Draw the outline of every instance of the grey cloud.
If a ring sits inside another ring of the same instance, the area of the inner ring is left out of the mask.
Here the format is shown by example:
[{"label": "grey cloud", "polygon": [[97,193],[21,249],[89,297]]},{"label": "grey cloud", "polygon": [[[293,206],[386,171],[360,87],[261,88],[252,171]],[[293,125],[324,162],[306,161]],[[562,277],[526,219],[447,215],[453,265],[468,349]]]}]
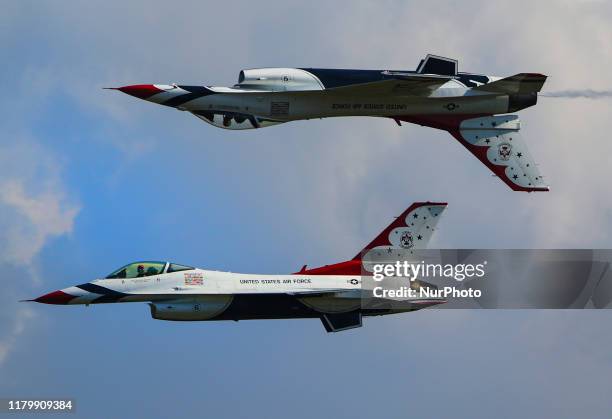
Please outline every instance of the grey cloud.
[{"label": "grey cloud", "polygon": [[[206,153],[227,164],[221,180],[252,211],[259,208],[277,215],[268,227],[287,230],[294,241],[287,252],[300,263],[318,261],[325,263],[350,256],[413,200],[447,200],[450,206],[431,245],[437,247],[609,247],[612,205],[609,189],[611,144],[608,140],[610,102],[543,100],[534,108],[521,112],[524,138],[553,190],[545,194],[513,193],[446,133],[410,125],[397,127],[392,121],[350,118],[294,123],[255,132],[235,133],[216,130],[183,114],[98,89],[108,85],[155,82],[193,82],[207,84],[232,84],[241,68],[263,66],[310,66],[412,69],[427,52],[459,58],[460,70],[507,75],[529,70],[550,75],[546,88],[555,93],[587,85],[600,92],[609,86],[611,24],[609,2],[563,2],[563,7],[554,2],[464,2],[460,7],[444,1],[420,2],[351,3],[335,10],[323,4],[258,2],[256,14],[251,3],[236,3],[231,9],[249,11],[232,13],[221,3],[184,2],[178,9],[161,2],[100,3],[39,3],[27,13],[12,12],[4,25],[7,35],[24,33],[41,43],[48,55],[42,67],[35,61],[27,63],[28,73],[36,76],[36,87],[57,88],[80,103],[84,109],[110,125],[108,141],[129,151],[141,144],[121,131],[132,127],[160,148],[163,140],[153,133],[162,129],[165,151],[179,144],[190,149],[180,165],[194,167],[207,163]],[[33,237],[44,237],[41,247],[60,234],[69,234],[77,207],[61,182],[61,163],[40,159],[49,149],[33,153],[41,174],[22,174],[21,179],[57,178],[46,190],[19,179],[5,184],[3,213],[33,229]],[[422,359],[432,359],[431,342],[439,339],[438,354],[449,354],[449,335],[457,337],[467,349],[501,338],[513,327],[516,317],[455,311],[451,314],[427,312],[380,321],[377,325],[395,325],[395,332],[413,324],[418,333],[406,333],[401,350],[421,345]],[[496,348],[489,357],[506,357],[513,370],[534,375],[512,356],[512,345],[529,347],[549,338],[550,344],[532,356],[563,351],[564,366],[575,362],[575,339],[565,344],[569,330],[580,336],[606,322],[595,316],[588,326],[565,315],[547,314],[539,321],[527,313],[516,324],[525,326],[525,333]],[[55,230],[36,230],[43,217],[35,208],[56,199]],[[18,88],[24,103],[16,108],[25,113],[37,104],[39,89],[27,90],[25,81]],[[207,180],[196,171],[186,179],[200,194]],[[36,256],[16,248],[12,260],[36,260]],[[458,374],[440,369],[437,373],[463,386]],[[180,228],[193,227],[201,213],[181,221]],[[376,320],[359,334],[378,333]],[[547,361],[545,373],[558,371],[556,362]],[[26,159],[30,152],[22,148],[11,152]],[[588,336],[595,346],[603,340],[599,335]],[[301,260],[303,252],[310,251],[311,260]],[[250,221],[264,219],[260,214],[251,214]],[[9,319],[2,330],[14,330]],[[6,38],[22,43],[22,35]],[[549,383],[538,383],[537,389],[546,389]],[[557,324],[554,335],[548,328]],[[600,378],[609,387],[609,378]]]},{"label": "grey cloud", "polygon": [[4,312],[0,317],[0,323],[3,327],[0,336],[0,366],[3,364],[18,341],[19,337],[23,334],[30,320],[34,318],[35,316],[33,311],[27,307],[14,307],[14,303],[9,306],[16,311],[14,311],[9,314]]},{"label": "grey cloud", "polygon": [[[174,141],[190,143],[196,157],[206,141],[230,142],[232,138],[249,138],[262,152],[255,155],[247,145],[235,157],[243,170],[235,169],[236,177],[256,170],[267,183],[267,197],[281,197],[287,212],[302,224],[318,224],[329,233],[329,250],[366,240],[378,226],[416,199],[443,199],[452,205],[435,239],[438,246],[509,247],[605,246],[610,242],[600,226],[609,224],[612,200],[602,196],[596,205],[585,205],[596,191],[606,190],[607,166],[602,157],[612,153],[604,128],[610,108],[608,102],[570,104],[543,100],[534,108],[521,112],[525,139],[553,191],[547,194],[513,194],[446,133],[413,126],[396,127],[391,121],[347,119],[290,124],[253,133],[222,133],[182,115],[97,88],[118,83],[175,81],[232,84],[240,68],[279,65],[413,69],[424,54],[433,53],[459,58],[461,70],[507,75],[523,71],[539,71],[551,76],[546,87],[552,92],[562,92],[586,79],[594,87],[606,85],[612,60],[605,47],[612,34],[609,24],[610,6],[605,2],[565,2],[550,20],[550,3],[468,1],[462,8],[445,7],[443,0],[419,5],[390,1],[380,4],[356,3],[344,12],[344,19],[335,19],[319,7],[304,4],[290,7],[272,2],[262,2],[256,19],[250,14],[232,15],[232,30],[225,29],[223,19],[213,19],[201,26],[201,15],[225,15],[225,6],[186,1],[184,8],[192,13],[174,13],[146,2],[99,8],[95,14],[84,12],[78,2],[45,8],[45,23],[54,30],[56,42],[49,45],[53,55],[46,72],[55,74],[50,83],[71,79],[70,93],[89,110],[114,120],[120,127],[168,126]],[[130,153],[147,141],[159,147],[160,138],[125,138],[117,129],[107,140]],[[579,216],[594,220],[581,228],[579,236],[567,226]],[[283,184],[297,186],[280,190],[272,183],[278,170],[284,171]],[[271,162],[275,154],[297,153],[290,165],[281,161]],[[423,28],[422,22],[431,20],[434,15],[436,24]],[[82,33],[78,40],[65,34]],[[308,236],[313,229],[304,228],[302,233]],[[520,6],[529,4],[529,14]],[[354,31],[370,27],[376,30]],[[582,48],[586,42],[594,48]]]},{"label": "grey cloud", "polygon": [[[4,363],[34,317],[32,309],[16,303],[16,290],[23,290],[30,284],[39,281],[37,270],[37,257],[43,248],[55,237],[70,234],[80,207],[69,195],[61,179],[61,166],[53,152],[37,144],[22,137],[13,144],[6,142],[0,142],[0,250],[0,261],[5,268],[1,286],[5,288],[0,309],[0,366]],[[19,276],[15,277],[7,275],[6,265],[12,266],[19,270]]]},{"label": "grey cloud", "polygon": [[0,256],[0,261],[27,266],[32,265],[36,256],[49,239],[72,232],[75,218],[79,211],[79,206],[70,200],[59,176],[60,169],[51,152],[37,145],[22,143],[15,145],[0,146],[0,215],[0,244],[3,250]]}]

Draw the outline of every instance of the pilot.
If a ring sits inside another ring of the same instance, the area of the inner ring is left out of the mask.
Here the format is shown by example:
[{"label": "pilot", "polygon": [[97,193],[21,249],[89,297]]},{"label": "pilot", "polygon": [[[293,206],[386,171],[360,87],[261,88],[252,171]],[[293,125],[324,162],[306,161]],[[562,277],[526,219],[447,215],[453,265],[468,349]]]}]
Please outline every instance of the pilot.
[{"label": "pilot", "polygon": [[150,276],[155,275],[158,273],[157,269],[154,267],[152,266],[148,268],[146,272],[146,276]]},{"label": "pilot", "polygon": [[140,264],[137,268],[137,273],[138,271],[137,277],[144,277],[145,275],[144,265]]}]

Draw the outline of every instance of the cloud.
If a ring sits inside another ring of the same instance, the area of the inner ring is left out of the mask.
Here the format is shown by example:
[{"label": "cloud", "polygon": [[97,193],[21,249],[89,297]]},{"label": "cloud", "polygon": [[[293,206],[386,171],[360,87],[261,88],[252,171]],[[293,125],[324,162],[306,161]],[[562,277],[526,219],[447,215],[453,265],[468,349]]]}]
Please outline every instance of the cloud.
[{"label": "cloud", "polygon": [[[145,184],[155,184],[155,172],[180,174],[170,180],[190,191],[180,206],[186,215],[172,220],[172,230],[197,231],[205,218],[217,216],[232,229],[236,225],[263,224],[252,253],[244,258],[258,268],[267,256],[276,270],[285,258],[275,256],[278,251],[300,262],[304,252],[324,263],[351,256],[414,200],[448,200],[449,208],[434,239],[434,247],[609,247],[612,218],[612,196],[607,194],[612,143],[608,141],[610,101],[541,100],[537,106],[520,113],[525,139],[553,190],[546,194],[513,193],[446,133],[410,125],[398,127],[391,120],[358,118],[297,122],[269,129],[240,133],[217,130],[186,115],[99,88],[136,83],[232,84],[240,68],[267,66],[297,66],[396,69],[414,69],[424,54],[433,53],[458,58],[460,70],[505,76],[521,72],[541,72],[550,76],[545,88],[553,93],[589,89],[595,92],[608,91],[612,32],[610,2],[465,1],[458,6],[449,1],[411,2],[353,2],[333,12],[317,3],[290,4],[261,0],[255,13],[229,13],[233,10],[252,10],[251,3],[234,4],[183,2],[178,9],[156,2],[14,2],[0,17],[7,72],[20,78],[4,77],[7,100],[0,104],[4,124],[18,124],[26,131],[31,118],[54,111],[59,103],[71,101],[69,111],[55,112],[57,126],[71,122],[84,128],[83,143],[91,144],[102,139],[136,160],[155,142],[160,152]],[[0,261],[33,271],[42,250],[55,238],[71,233],[80,206],[62,176],[65,145],[51,136],[45,147],[33,138],[2,130],[0,142]],[[465,348],[480,347],[474,343],[505,335],[499,321],[478,313],[438,313],[417,313],[433,331],[446,321]],[[31,313],[13,302],[13,295],[0,295],[0,362],[4,361],[32,322]],[[557,347],[576,348],[575,340],[566,345],[567,331],[581,326],[560,321],[541,354]],[[237,236],[193,233],[198,240],[195,254],[206,244],[231,246]],[[491,353],[502,359],[508,357],[509,370],[525,371],[508,350],[516,345],[505,341]],[[101,178],[118,167],[106,147],[96,157]],[[549,325],[538,321],[515,340],[529,346]],[[441,354],[449,354],[448,333],[435,333],[422,339],[425,355],[437,335]],[[273,229],[287,233],[287,247],[273,242],[264,233],[277,234]],[[192,210],[198,198],[210,202],[211,215]],[[141,214],[148,229],[156,204]],[[135,171],[117,173],[119,188]],[[605,323],[595,319],[580,331],[595,329]],[[203,175],[208,165],[219,169],[208,178]],[[178,241],[169,244],[155,249],[181,248]],[[172,213],[162,198],[158,209]],[[228,217],[233,205],[241,217]],[[480,318],[478,327],[469,327],[474,317]],[[375,332],[374,324],[358,333]],[[563,365],[575,361],[568,352]],[[213,183],[228,191],[217,194]],[[556,371],[557,365],[549,364],[545,372]],[[434,368],[435,376],[449,372]],[[592,336],[594,346],[603,339]],[[93,195],[87,206],[97,204]],[[252,256],[260,249],[261,258]]]},{"label": "cloud", "polygon": [[60,167],[53,159],[53,153],[37,145],[20,143],[12,146],[0,146],[0,243],[3,250],[0,254],[0,261],[25,266],[31,266],[36,256],[48,241],[54,237],[70,233],[73,228],[75,218],[79,211],[79,206],[70,201],[60,179]]},{"label": "cloud", "polygon": [[[0,365],[5,361],[34,317],[33,311],[17,302],[16,295],[38,281],[36,271],[36,258],[48,242],[56,237],[71,233],[74,227],[74,222],[80,208],[69,196],[61,180],[61,167],[53,152],[27,139],[22,137],[12,144],[0,144],[0,262],[5,266],[1,284],[5,290],[2,296],[0,315]],[[8,275],[7,263],[18,274]]]},{"label": "cloud", "polygon": [[[378,195],[380,210],[366,221],[371,225],[391,209],[400,209],[399,199],[392,197],[403,191],[407,197],[427,197],[427,191],[449,202],[449,210],[438,231],[438,243],[463,247],[475,246],[518,247],[607,247],[611,243],[602,226],[609,226],[612,209],[612,196],[603,194],[609,177],[609,166],[605,161],[612,152],[607,135],[612,104],[608,101],[557,101],[541,99],[537,106],[519,113],[523,122],[522,133],[540,169],[551,186],[551,193],[529,194],[511,192],[446,133],[418,128],[379,127],[378,135],[371,135],[367,153],[360,163],[371,169],[365,179],[378,178],[379,191],[369,189],[369,198]],[[433,1],[414,7],[393,7],[394,2],[385,3],[395,11],[390,15],[378,4],[361,3],[353,8],[351,18],[338,21],[335,36],[329,38],[333,48],[341,51],[341,57],[361,67],[414,68],[420,55],[432,53],[458,58],[460,71],[482,72],[502,76],[523,72],[541,72],[550,76],[545,88],[553,92],[576,92],[604,96],[609,90],[609,70],[612,66],[612,54],[608,44],[612,36],[610,22],[612,7],[609,2],[567,3],[550,18],[550,3],[466,1],[460,8],[448,7],[445,1]],[[385,169],[376,165],[377,147],[382,142],[390,147]],[[354,27],[376,27],[375,32],[355,38]],[[527,14],[521,4],[529,4]],[[339,149],[329,153],[342,154]]]},{"label": "cloud", "polygon": [[[449,211],[434,244],[449,247],[538,247],[609,246],[609,239],[602,233],[611,221],[612,197],[600,196],[596,205],[586,205],[594,195],[607,188],[608,168],[603,157],[612,154],[612,144],[606,139],[604,127],[612,107],[608,101],[542,101],[535,107],[522,112],[523,134],[552,191],[544,194],[513,193],[446,133],[408,125],[399,128],[391,121],[345,118],[332,121],[313,121],[246,133],[222,132],[191,119],[187,115],[99,89],[104,86],[151,82],[178,82],[227,85],[233,83],[240,68],[263,66],[314,66],[395,69],[413,69],[427,52],[458,58],[460,70],[500,75],[536,71],[550,75],[546,87],[551,93],[604,95],[608,91],[612,54],[606,44],[612,35],[610,2],[564,2],[550,19],[551,3],[467,1],[458,9],[441,0],[416,5],[388,0],[380,4],[361,2],[352,4],[339,21],[325,9],[305,4],[288,6],[262,0],[257,16],[246,14],[232,17],[232,31],[227,31],[225,19],[213,19],[201,26],[201,16],[226,15],[226,6],[187,1],[182,6],[191,13],[172,13],[146,2],[98,7],[95,14],[85,12],[77,2],[43,7],[45,26],[35,26],[38,16],[24,13],[13,32],[28,31],[50,51],[37,84],[60,86],[70,79],[70,89],[65,89],[84,109],[112,122],[105,138],[130,157],[151,146],[168,147],[158,132],[171,135],[173,144],[191,144],[194,151],[183,160],[202,162],[200,142],[215,140],[226,142],[238,137],[258,142],[262,151],[297,152],[290,166],[275,162],[263,153],[255,155],[249,146],[234,148],[241,168],[226,176],[244,177],[255,169],[262,179],[278,182],[277,170],[283,170],[283,184],[300,186],[281,191],[269,186],[259,195],[264,202],[283,192],[285,211],[302,224],[313,224],[315,219],[330,238],[326,251],[345,244],[347,237],[362,244],[376,228],[416,199],[438,199],[450,202]],[[582,217],[593,221],[579,230],[559,227]],[[372,31],[356,32],[355,28],[372,27]],[[54,33],[51,41],[41,28]],[[207,42],[222,33],[220,42]],[[295,140],[295,147],[280,136]],[[124,132],[148,133],[144,135],[128,135]],[[306,237],[313,229],[303,229]],[[286,16],[301,16],[298,21]]]},{"label": "cloud", "polygon": [[[206,25],[200,25],[201,15],[225,15],[225,6],[186,1],[183,5],[190,13],[169,13],[146,2],[119,7],[112,4],[96,8],[96,14],[87,13],[76,3],[43,6],[45,26],[36,25],[38,15],[13,11],[14,32],[27,31],[49,51],[42,65],[27,64],[37,89],[19,88],[31,94],[59,87],[80,104],[83,110],[108,123],[99,137],[118,148],[125,156],[139,156],[154,149],[168,150],[170,143],[194,150],[182,158],[185,165],[201,166],[204,154],[227,146],[234,138],[247,138],[263,152],[255,154],[250,146],[231,147],[236,169],[226,177],[246,178],[255,170],[260,176],[262,208],[271,199],[281,198],[284,212],[299,226],[318,223],[327,236],[322,254],[338,248],[342,255],[349,240],[357,248],[411,201],[429,199],[449,201],[450,208],[432,245],[451,247],[561,247],[610,246],[604,227],[612,221],[612,197],[600,196],[596,205],[588,205],[593,196],[606,189],[607,167],[604,157],[612,154],[612,145],[605,136],[610,101],[579,101],[543,100],[535,107],[521,112],[523,135],[552,192],[541,194],[513,193],[446,133],[406,124],[399,128],[392,121],[348,118],[294,123],[257,132],[239,133],[216,130],[183,114],[100,89],[104,86],[151,82],[177,82],[227,85],[233,83],[240,68],[263,66],[309,66],[396,69],[413,69],[427,52],[458,58],[460,70],[505,76],[521,72],[541,72],[550,76],[545,88],[551,94],[604,96],[609,90],[610,49],[612,6],[607,2],[565,2],[550,20],[551,3],[466,1],[460,9],[451,7],[443,0],[417,5],[389,0],[381,4],[355,2],[340,21],[319,7],[304,4],[288,6],[262,0],[258,15],[233,16],[233,30],[227,31],[225,19],[208,20]],[[579,229],[559,228],[581,218],[593,220]],[[316,230],[303,228],[304,241],[315,239]],[[283,162],[273,161],[273,153],[296,156]],[[356,27],[372,27],[370,31],[356,33]],[[221,33],[222,42],[206,42]],[[217,141],[213,150],[201,144]]]},{"label": "cloud", "polygon": [[35,317],[33,311],[26,307],[19,307],[16,312],[10,314],[12,314],[10,318],[4,319],[6,312],[0,319],[3,326],[3,331],[1,336],[0,334],[0,367],[9,355],[14,346],[17,344],[19,338],[24,332],[29,321]]},{"label": "cloud", "polygon": [[46,190],[38,194],[29,194],[25,189],[23,179],[10,179],[0,183],[0,205],[6,213],[13,212],[16,222],[11,222],[9,217],[4,218],[4,223],[8,224],[4,230],[4,253],[0,255],[0,260],[26,265],[30,265],[47,241],[53,237],[68,233],[72,231],[75,216],[78,212],[78,207],[70,206],[64,203],[60,191]]}]

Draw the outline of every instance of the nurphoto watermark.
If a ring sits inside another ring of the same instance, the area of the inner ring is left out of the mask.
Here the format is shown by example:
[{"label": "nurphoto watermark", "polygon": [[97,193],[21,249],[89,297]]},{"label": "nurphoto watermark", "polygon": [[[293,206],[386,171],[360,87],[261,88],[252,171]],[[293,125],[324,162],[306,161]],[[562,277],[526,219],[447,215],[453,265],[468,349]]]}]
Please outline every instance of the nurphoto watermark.
[{"label": "nurphoto watermark", "polygon": [[433,306],[437,308],[543,308],[612,308],[612,250],[606,249],[423,249],[403,249],[388,247],[362,254],[361,292],[363,308],[375,310],[414,309]]}]

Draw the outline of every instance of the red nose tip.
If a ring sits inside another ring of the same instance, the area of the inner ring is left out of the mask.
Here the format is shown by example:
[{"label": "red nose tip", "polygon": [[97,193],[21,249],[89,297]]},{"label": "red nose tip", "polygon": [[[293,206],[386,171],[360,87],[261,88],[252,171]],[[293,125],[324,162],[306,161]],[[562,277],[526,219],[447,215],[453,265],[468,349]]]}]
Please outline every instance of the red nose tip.
[{"label": "red nose tip", "polygon": [[75,297],[73,296],[58,290],[47,294],[32,300],[39,303],[50,304],[58,304],[65,305]]},{"label": "red nose tip", "polygon": [[153,95],[163,91],[163,90],[159,89],[153,85],[149,84],[147,85],[144,84],[140,85],[133,85],[120,87],[115,89],[132,96],[142,99],[147,99]]}]

